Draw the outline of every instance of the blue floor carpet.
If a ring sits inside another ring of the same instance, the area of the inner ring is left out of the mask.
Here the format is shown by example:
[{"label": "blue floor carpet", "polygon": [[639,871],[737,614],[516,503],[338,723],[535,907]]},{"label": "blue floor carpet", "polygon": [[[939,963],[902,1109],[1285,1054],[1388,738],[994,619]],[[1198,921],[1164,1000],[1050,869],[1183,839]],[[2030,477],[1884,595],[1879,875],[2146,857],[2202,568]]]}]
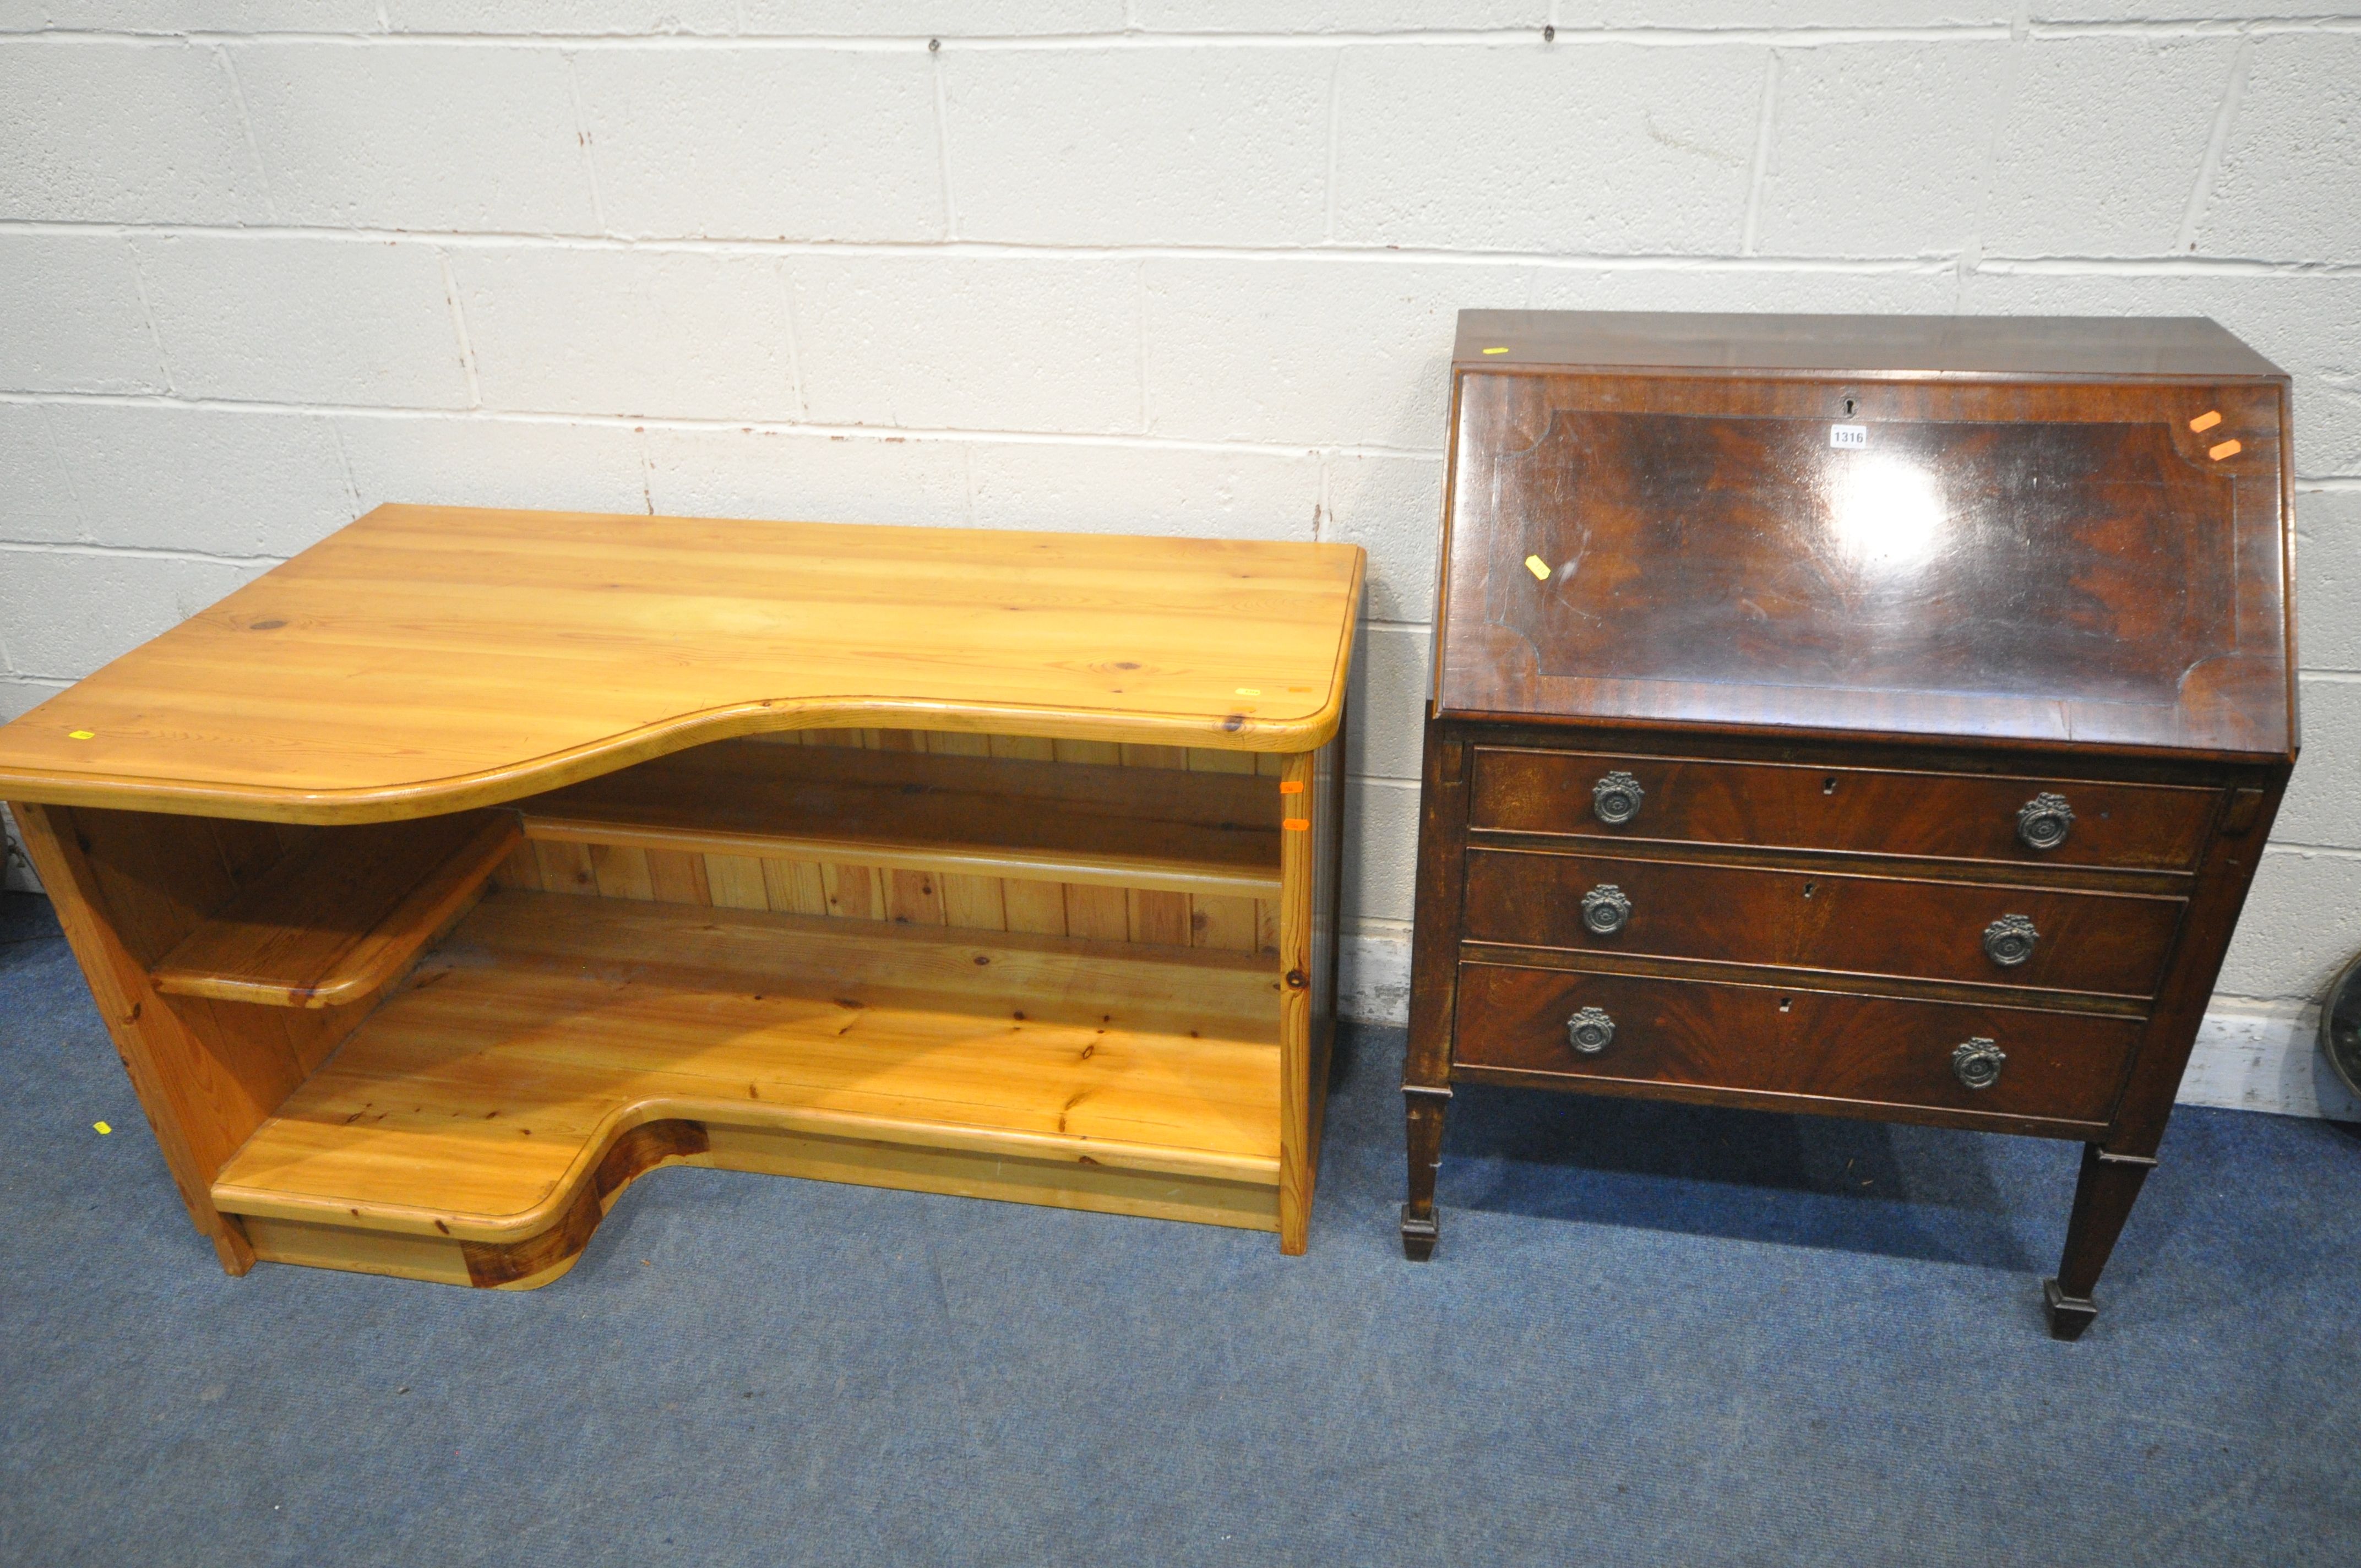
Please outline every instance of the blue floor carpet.
[{"label": "blue floor carpet", "polygon": [[2195,1109],[2180,1113],[2081,1343],[2048,1340],[2037,1302],[2059,1245],[2077,1150],[2064,1145],[1867,1124],[1466,1091],[1453,1111],[1437,1259],[1412,1266],[1397,1251],[1399,1033],[1357,1031],[1341,1069],[1309,1256],[1286,1260],[1268,1235],[683,1168],[656,1173],[627,1194],[573,1274],[538,1293],[491,1293],[266,1265],[233,1281],[190,1227],[45,904],[0,898],[0,1564],[763,1564],[2351,1563],[2361,1562],[2361,1135],[2328,1124]]}]

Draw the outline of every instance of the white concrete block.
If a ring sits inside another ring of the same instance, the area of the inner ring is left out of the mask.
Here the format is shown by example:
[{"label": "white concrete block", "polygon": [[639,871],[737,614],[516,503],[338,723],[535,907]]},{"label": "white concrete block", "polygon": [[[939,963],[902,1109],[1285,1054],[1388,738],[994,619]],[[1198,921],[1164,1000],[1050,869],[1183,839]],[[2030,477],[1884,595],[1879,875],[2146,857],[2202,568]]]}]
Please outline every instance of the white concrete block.
[{"label": "white concrete block", "polygon": [[[2303,748],[2273,828],[2273,839],[2295,844],[2334,847],[2361,851],[2361,677],[2309,677],[2300,680]],[[2347,621],[2361,621],[2361,603],[2348,602],[2345,611]]]},{"label": "white concrete block", "polygon": [[49,408],[38,403],[0,402],[0,543],[84,540],[87,536],[67,468],[61,461],[49,422]]},{"label": "white concrete block", "polygon": [[1134,25],[1146,32],[1344,33],[1530,28],[1538,43],[1542,27],[1549,21],[1550,0],[1449,0],[1444,5],[1427,0],[1318,0],[1317,4],[1268,5],[1266,0],[1134,0]]},{"label": "white concrete block", "polygon": [[2300,663],[2307,669],[2361,673],[2361,491],[2301,492],[2296,500],[2297,531],[2295,573],[2298,599],[2298,637]]},{"label": "white concrete block", "polygon": [[2198,233],[2197,249],[2203,254],[2290,260],[2351,260],[2361,256],[2361,37],[2349,33],[2307,33],[2257,37],[2246,81],[2225,145],[2220,172]]},{"label": "white concrete block", "polygon": [[55,553],[7,552],[0,576],[0,623],[8,627],[8,656],[15,672],[57,680],[75,680],[203,609],[267,569],[260,565],[142,555],[119,555],[61,551]]},{"label": "white concrete block", "polygon": [[960,237],[970,239],[1086,244],[1288,245],[1319,242],[1325,224],[1329,88],[1333,61],[1324,52],[1302,50],[1129,50],[957,51],[944,58],[945,129]]},{"label": "white concrete block", "polygon": [[2319,1048],[2317,1007],[2268,1006],[2217,996],[2204,1017],[2175,1099],[2180,1102],[2353,1122],[2361,1120],[2361,1103],[2337,1077]]},{"label": "white concrete block", "polygon": [[1020,8],[1009,5],[979,6],[971,0],[741,0],[743,34],[808,37],[864,37],[942,38],[948,49],[961,37],[1005,37],[1119,32],[1126,27],[1124,0],[1033,0]]},{"label": "white concrete block", "polygon": [[939,238],[946,220],[931,66],[923,49],[894,53],[769,49],[737,52],[613,49],[587,50],[574,58],[606,226],[611,232],[640,236],[877,240]]},{"label": "white concrete block", "polygon": [[790,420],[797,414],[786,287],[779,259],[769,256],[687,252],[517,248],[456,251],[451,256],[484,406],[497,410],[747,420]]},{"label": "white concrete block", "polygon": [[2059,22],[2120,21],[2264,20],[2292,17],[2308,18],[2339,15],[2345,8],[2318,0],[2238,0],[2235,5],[2208,5],[2202,0],[2030,0],[2027,18],[2031,23]]},{"label": "white concrete block", "polygon": [[289,413],[143,406],[62,404],[48,411],[57,444],[79,496],[84,539],[100,544],[246,556],[286,557],[352,520],[351,496],[334,432],[324,418]]},{"label": "white concrete block", "polygon": [[10,674],[0,677],[0,723],[11,722],[68,687],[71,683],[60,681],[49,681]]},{"label": "white concrete block", "polygon": [[954,442],[737,431],[658,429],[643,433],[650,495],[658,514],[936,526],[967,524],[968,511],[964,444]]},{"label": "white concrete block", "polygon": [[1407,1024],[1411,972],[1411,939],[1408,928],[1395,924],[1366,923],[1344,933],[1339,955],[1338,1009],[1343,1017],[1354,1022],[1400,1027]]},{"label": "white concrete block", "polygon": [[1419,790],[1416,783],[1349,779],[1346,784],[1345,860],[1340,914],[1347,923],[1374,920],[1409,922],[1413,914]]},{"label": "white concrete block", "polygon": [[1872,8],[1853,0],[1557,0],[1557,24],[1562,38],[1578,39],[1580,29],[1593,27],[1719,28],[1888,28],[2008,25],[2015,15],[2015,0],[1881,0]]},{"label": "white concrete block", "polygon": [[280,30],[365,33],[379,31],[378,0],[209,0],[200,8],[184,0],[38,0],[0,11],[0,32],[47,28],[175,36],[195,30],[238,32]]},{"label": "white concrete block", "polygon": [[268,221],[269,209],[261,174],[245,137],[228,74],[217,49],[169,42],[105,41],[27,38],[0,41],[0,219],[227,224]]},{"label": "white concrete block", "polygon": [[369,45],[268,41],[230,48],[279,216],[290,224],[417,230],[588,234],[597,230],[590,180],[565,56],[556,50],[381,42]]},{"label": "white concrete block", "polygon": [[2005,40],[1851,44],[1782,53],[1773,154],[1762,193],[1757,249],[1766,255],[1888,257],[1951,254],[1963,247],[1977,227],[1995,119],[2004,107],[2013,49]]},{"label": "white concrete block", "polygon": [[1335,237],[1346,243],[1556,253],[1733,252],[1739,248],[1752,177],[1767,51],[1758,48],[1543,47],[1536,34],[1531,46],[1348,49],[1338,74]]},{"label": "white concrete block", "polygon": [[1372,620],[1417,622],[1433,620],[1441,525],[1443,463],[1440,458],[1338,455],[1326,459],[1327,515],[1320,528],[1321,539],[1359,544],[1369,554],[1364,614]]},{"label": "white concrete block", "polygon": [[2171,276],[2076,275],[1979,272],[1961,280],[1959,309],[1979,314],[2209,315],[2293,376],[2295,468],[2299,477],[2361,473],[2361,359],[2349,323],[2361,322],[2361,275]]},{"label": "white concrete block", "polygon": [[731,0],[385,0],[384,11],[395,33],[458,33],[557,36],[726,35],[737,29],[737,8]]},{"label": "white concrete block", "polygon": [[386,502],[639,513],[648,509],[638,433],[628,426],[509,419],[355,415],[336,418],[335,424],[349,466],[358,512]]},{"label": "white concrete block", "polygon": [[1318,460],[1309,455],[1052,444],[978,442],[970,448],[974,521],[982,527],[1308,542],[1314,538],[1320,480]]},{"label": "white concrete block", "polygon": [[808,417],[815,422],[923,428],[1109,433],[1140,430],[1140,266],[1131,261],[905,256],[799,256],[791,260],[799,362]]},{"label": "white concrete block", "polygon": [[2334,975],[2361,947],[2361,855],[2274,848],[2264,853],[2216,989],[2235,995],[2289,1001],[2315,1001]]},{"label": "white concrete block", "polygon": [[1429,686],[1432,637],[1424,628],[1364,625],[1358,641],[1351,687],[1351,732],[1348,738],[1348,772],[1355,776],[1406,781],[1415,787],[1422,773],[1423,710]]},{"label": "white concrete block", "polygon": [[2171,253],[2205,157],[2218,104],[2238,44],[2229,38],[2169,38],[2082,37],[2038,39],[2022,49],[2016,94],[2000,122],[1991,204],[1982,236],[1983,253],[2019,256],[2155,256]]},{"label": "white concrete block", "polygon": [[440,258],[423,245],[299,238],[191,236],[140,239],[135,243],[159,334],[180,395],[250,400],[443,408],[467,406],[469,395]]},{"label": "white concrete block", "polygon": [[1518,308],[1527,302],[1527,270],[1514,265],[1400,263],[1375,260],[1275,258],[1268,261],[1157,259],[1144,263],[1148,428],[1157,434],[1308,444],[1366,444],[1439,451],[1444,441],[1448,366],[1458,309]]},{"label": "white concrete block", "polygon": [[1533,309],[1831,313],[1944,313],[1954,310],[1959,287],[1956,268],[1947,263],[1921,263],[1901,270],[1871,270],[1684,269],[1651,269],[1547,267],[1534,269],[1531,301]]},{"label": "white concrete block", "polygon": [[128,393],[162,392],[167,384],[162,360],[142,308],[133,250],[127,241],[111,236],[0,232],[0,389]]}]

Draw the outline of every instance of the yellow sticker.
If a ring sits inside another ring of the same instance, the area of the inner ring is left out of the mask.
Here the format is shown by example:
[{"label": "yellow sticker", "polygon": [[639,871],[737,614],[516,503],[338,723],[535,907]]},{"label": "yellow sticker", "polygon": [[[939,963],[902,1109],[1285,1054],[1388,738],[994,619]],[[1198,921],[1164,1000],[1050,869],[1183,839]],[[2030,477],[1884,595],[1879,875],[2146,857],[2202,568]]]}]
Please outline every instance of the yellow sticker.
[{"label": "yellow sticker", "polygon": [[1529,554],[1523,563],[1527,569],[1539,580],[1546,582],[1551,575],[1551,567],[1536,554]]},{"label": "yellow sticker", "polygon": [[1510,350],[1506,346],[1485,347],[1481,352],[1487,356],[1494,356],[1505,354]]},{"label": "yellow sticker", "polygon": [[1240,686],[1235,689],[1235,695],[1246,696],[1258,696],[1262,694],[1260,688]]},{"label": "yellow sticker", "polygon": [[69,738],[79,740],[87,740],[94,738],[94,732],[87,729],[77,729],[69,732]]},{"label": "yellow sticker", "polygon": [[99,1121],[93,1124],[96,1132],[103,1135],[111,1134],[112,1129],[110,1124],[104,1121]]},{"label": "yellow sticker", "polygon": [[2190,422],[2190,428],[2193,433],[2202,433],[2221,423],[2223,416],[2218,411],[2210,411]]}]

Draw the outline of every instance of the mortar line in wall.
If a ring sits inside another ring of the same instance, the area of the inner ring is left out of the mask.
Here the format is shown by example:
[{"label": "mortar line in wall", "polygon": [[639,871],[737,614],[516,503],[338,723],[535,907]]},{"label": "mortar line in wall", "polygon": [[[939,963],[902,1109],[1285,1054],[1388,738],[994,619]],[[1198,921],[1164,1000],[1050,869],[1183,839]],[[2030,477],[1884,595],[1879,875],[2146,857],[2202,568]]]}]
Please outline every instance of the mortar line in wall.
[{"label": "mortar line in wall", "polygon": [[571,97],[577,118],[577,143],[581,155],[595,225],[602,235],[609,231],[604,215],[602,197],[586,104],[579,85],[575,55],[569,51],[563,58]]},{"label": "mortar line in wall", "polygon": [[1327,94],[1327,142],[1325,152],[1323,245],[1335,242],[1338,199],[1337,183],[1341,104],[1341,73],[1345,52],[1340,48],[1332,59]]},{"label": "mortar line in wall", "polygon": [[1741,255],[1752,257],[1756,253],[1762,204],[1774,144],[1776,91],[1782,61],[1778,50],[1766,51],[1765,69],[1758,115],[1757,138],[1741,235]]},{"label": "mortar line in wall", "polygon": [[1075,445],[1286,457],[1351,456],[1441,462],[1441,449],[1389,446],[1380,444],[1219,440],[1140,434],[904,427],[807,422],[522,410],[418,408],[88,392],[0,391],[0,402],[74,404],[297,415],[324,414],[371,419],[585,425],[774,434],[804,434],[887,442],[949,441],[1008,444]]},{"label": "mortar line in wall", "polygon": [[217,47],[213,51],[219,68],[226,79],[245,141],[264,194],[266,209],[274,224],[279,221],[280,214],[276,203],[275,191],[260,150],[258,138],[254,129],[250,112],[231,51],[225,47]]},{"label": "mortar line in wall", "polygon": [[639,462],[642,481],[642,499],[647,516],[656,516],[656,508],[653,497],[653,461],[644,428],[635,428],[633,432],[634,451]]},{"label": "mortar line in wall", "polygon": [[1150,393],[1150,335],[1148,326],[1149,290],[1147,273],[1148,261],[1141,259],[1135,267],[1135,299],[1136,359],[1138,381],[1138,429],[1143,437],[1152,431],[1152,406]]},{"label": "mortar line in wall", "polygon": [[809,407],[800,366],[799,322],[796,305],[796,281],[792,269],[783,258],[777,267],[777,280],[784,296],[786,345],[791,395],[798,420],[808,420]]},{"label": "mortar line in wall", "polygon": [[[1496,28],[1344,29],[1295,32],[1162,31],[965,35],[942,31],[894,34],[796,35],[752,33],[664,34],[500,33],[181,30],[167,33],[92,29],[0,29],[0,38],[31,38],[65,42],[126,45],[272,44],[695,52],[719,49],[858,53],[905,51],[937,38],[965,49],[997,52],[1323,49],[1341,45],[1404,48],[1532,48],[1540,43],[1537,26]],[[2009,36],[2007,24],[1941,23],[1918,26],[1699,27],[1588,27],[1556,26],[1555,43],[1678,48],[1726,46],[1829,47],[1860,44],[1990,40]],[[2361,18],[2293,18],[2257,24],[2277,31],[2320,31],[2361,24]],[[2191,24],[2130,24],[2113,30],[2147,26],[2180,36],[2192,30]]]},{"label": "mortar line in wall", "polygon": [[351,506],[357,517],[361,510],[356,473],[352,466],[340,422],[327,416],[314,416],[321,418],[330,433],[337,452]]},{"label": "mortar line in wall", "polygon": [[147,546],[117,545],[70,542],[0,540],[0,553],[33,554],[44,554],[106,557],[132,557],[173,560],[192,564],[245,566],[271,566],[280,564],[286,557],[275,555],[234,555]]},{"label": "mortar line in wall", "polygon": [[2331,667],[2327,668],[2300,667],[2298,671],[2299,682],[2337,685],[2361,685],[2361,670],[2349,670]]},{"label": "mortar line in wall", "polygon": [[2230,132],[2241,101],[2253,51],[2252,37],[2242,37],[2235,48],[2202,164],[2194,181],[2174,244],[2175,252],[2194,252],[2199,230],[2208,209]]},{"label": "mortar line in wall", "polygon": [[945,66],[939,49],[930,47],[929,59],[933,104],[943,203],[943,241],[950,242],[958,239],[958,212],[954,196],[948,123],[947,87],[944,75]]},{"label": "mortar line in wall", "polygon": [[[352,244],[412,243],[458,250],[535,249],[728,255],[924,256],[994,259],[1107,260],[1130,258],[1199,261],[1359,263],[1523,267],[1566,271],[1784,275],[1935,276],[1957,269],[1957,254],[1864,257],[1792,255],[1718,256],[1678,253],[1538,253],[1506,250],[1362,245],[1269,247],[1111,243],[1052,244],[965,240],[856,241],[626,237],[613,236],[295,225],[239,225],[0,219],[0,234],[258,240],[307,240]],[[2168,276],[2361,276],[2361,262],[2160,255],[2142,257],[1986,256],[1977,265],[1980,272]]]},{"label": "mortar line in wall", "polygon": [[2305,844],[2274,839],[2265,844],[2264,854],[2266,858],[2276,853],[2281,853],[2361,861],[2361,849],[2344,846]]}]

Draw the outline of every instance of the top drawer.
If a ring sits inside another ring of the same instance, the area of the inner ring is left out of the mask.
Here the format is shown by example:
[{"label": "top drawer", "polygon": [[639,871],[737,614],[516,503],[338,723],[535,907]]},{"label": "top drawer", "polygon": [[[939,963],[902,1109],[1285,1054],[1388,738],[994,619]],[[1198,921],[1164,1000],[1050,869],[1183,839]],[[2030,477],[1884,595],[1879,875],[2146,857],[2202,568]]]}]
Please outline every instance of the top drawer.
[{"label": "top drawer", "polygon": [[[1750,845],[1935,858],[2147,870],[2188,870],[2194,866],[2215,801],[2214,792],[2198,788],[1874,770],[1477,747],[1469,817],[1471,828],[1582,838]],[[1621,815],[1632,794],[1608,779],[1618,773],[1637,784],[1636,810]],[[2045,848],[2036,847],[2063,821],[2065,837]],[[2063,817],[2054,810],[2045,795],[2065,802]]]}]

